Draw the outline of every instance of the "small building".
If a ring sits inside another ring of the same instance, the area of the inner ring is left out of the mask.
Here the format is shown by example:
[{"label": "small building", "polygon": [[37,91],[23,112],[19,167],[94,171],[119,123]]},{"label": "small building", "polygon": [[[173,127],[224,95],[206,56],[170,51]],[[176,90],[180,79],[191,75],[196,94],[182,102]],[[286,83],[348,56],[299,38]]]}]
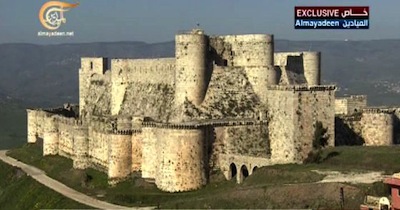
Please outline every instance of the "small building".
[{"label": "small building", "polygon": [[389,201],[389,199],[385,197],[377,198],[379,197],[367,196],[365,202],[365,203],[360,206],[360,210],[387,210],[385,209],[399,210],[400,208],[400,173],[396,173],[391,176],[392,177],[385,178],[383,182],[391,187],[391,201]]},{"label": "small building", "polygon": [[400,209],[400,173],[396,173],[391,177],[385,179],[384,182],[386,184],[390,185],[391,189],[391,205],[392,209]]}]

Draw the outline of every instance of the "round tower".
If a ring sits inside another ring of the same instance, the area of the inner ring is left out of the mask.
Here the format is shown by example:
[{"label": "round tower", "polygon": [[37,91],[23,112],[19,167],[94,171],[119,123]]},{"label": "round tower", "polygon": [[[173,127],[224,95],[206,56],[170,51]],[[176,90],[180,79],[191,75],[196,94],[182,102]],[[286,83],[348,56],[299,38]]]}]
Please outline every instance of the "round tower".
[{"label": "round tower", "polygon": [[28,143],[36,143],[37,139],[37,117],[38,117],[35,110],[29,110],[28,108],[27,113],[27,137]]},{"label": "round tower", "polygon": [[361,120],[362,128],[362,136],[365,142],[365,145],[370,146],[389,146],[393,144],[394,138],[394,127],[393,129],[394,121],[394,116],[392,112],[383,110],[375,109],[368,109],[363,112]]},{"label": "round tower", "polygon": [[175,102],[178,106],[183,104],[186,98],[194,104],[197,105],[201,104],[205,96],[207,88],[208,72],[208,61],[207,56],[209,48],[209,40],[202,30],[195,30],[190,33],[177,34],[175,37],[176,47],[176,51],[175,55],[176,59],[176,67],[175,84],[176,88],[175,93]]},{"label": "round tower", "polygon": [[309,86],[316,85],[320,85],[320,80],[321,74],[320,76],[321,68],[321,53],[319,52],[303,52],[303,57],[304,75],[305,77]]},{"label": "round tower", "polygon": [[156,176],[157,164],[159,153],[157,153],[157,135],[156,137],[157,128],[151,127],[143,127],[142,130],[142,137],[143,135],[142,144],[142,155],[141,164],[142,178],[149,179],[155,179]]},{"label": "round tower", "polygon": [[109,184],[113,185],[126,178],[130,174],[131,170],[132,161],[131,152],[132,147],[131,142],[131,134],[124,132],[118,132],[111,134],[111,138],[108,147],[108,172]]},{"label": "round tower", "polygon": [[56,155],[58,154],[59,136],[57,127],[57,123],[54,117],[48,117],[46,118],[45,119],[45,125],[43,137],[43,154],[44,156],[49,155]]},{"label": "round tower", "polygon": [[87,168],[89,164],[88,161],[88,154],[89,150],[88,139],[88,135],[87,130],[83,129],[78,126],[76,126],[74,130],[74,134],[73,149],[74,153],[73,164],[73,168],[78,169],[83,169]]},{"label": "round tower", "polygon": [[246,72],[248,79],[252,86],[254,91],[260,98],[264,102],[266,102],[267,97],[265,93],[268,85],[274,85],[278,84],[278,75],[277,70],[274,65],[274,39],[273,35],[267,34],[253,34],[249,35],[241,35],[230,37],[232,43],[232,49],[235,55],[234,61],[234,65],[237,66],[243,67]]},{"label": "round tower", "polygon": [[205,153],[204,149],[205,145],[205,131],[203,128],[191,129],[163,128],[165,129],[160,129],[161,134],[159,140],[159,156],[157,165],[156,182],[155,182],[158,188],[164,191],[171,192],[178,192],[194,190],[198,189],[205,185],[207,180],[205,170]]}]

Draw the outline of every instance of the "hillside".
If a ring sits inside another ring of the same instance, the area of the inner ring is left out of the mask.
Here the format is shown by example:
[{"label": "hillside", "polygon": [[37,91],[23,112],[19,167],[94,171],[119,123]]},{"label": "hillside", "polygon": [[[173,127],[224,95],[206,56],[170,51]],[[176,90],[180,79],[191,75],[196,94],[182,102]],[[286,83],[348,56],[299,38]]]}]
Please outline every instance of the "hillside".
[{"label": "hillside", "polygon": [[340,209],[340,188],[344,188],[345,202],[344,209],[357,209],[364,199],[364,195],[389,196],[388,187],[381,182],[369,183],[320,183],[326,176],[315,172],[314,170],[329,172],[341,171],[345,174],[362,173],[369,171],[382,171],[386,174],[391,174],[399,170],[399,160],[396,155],[400,152],[400,147],[337,147],[324,150],[322,155],[323,163],[300,165],[296,164],[278,165],[263,167],[258,169],[241,184],[236,184],[234,179],[227,181],[219,170],[210,175],[209,184],[200,190],[177,193],[162,192],[153,183],[149,183],[142,179],[139,174],[133,173],[129,179],[111,188],[107,183],[107,174],[92,169],[78,170],[72,169],[72,160],[59,156],[42,156],[42,146],[38,144],[31,144],[11,151],[7,155],[44,170],[49,176],[62,182],[68,186],[86,194],[94,196],[112,203],[128,206],[158,206],[162,208],[173,209],[181,208],[186,209],[194,208],[199,209],[208,208],[223,209],[221,208],[238,209],[248,208],[253,209],[296,209],[301,208],[310,209]]},{"label": "hillside", "polygon": [[45,209],[68,208],[83,209],[88,207],[72,200],[68,199],[61,195],[43,186],[28,176],[21,170],[17,168],[8,165],[0,161],[0,209],[16,210],[25,209]]},{"label": "hillside", "polygon": [[27,124],[26,113],[23,105],[17,105],[16,102],[12,102],[8,100],[4,101],[0,101],[0,149],[7,149],[19,147],[23,145],[26,141],[27,131]]},{"label": "hillside", "polygon": [[[59,105],[65,102],[77,102],[78,92],[78,71],[80,63],[80,57],[89,56],[101,56],[113,58],[143,58],[166,57],[174,56],[174,42],[168,42],[149,44],[142,42],[114,42],[109,43],[64,44],[58,45],[10,44],[0,44],[0,98],[11,98],[22,101],[30,106],[50,106]],[[297,41],[277,40],[275,44],[276,51],[322,51],[322,78],[324,83],[336,83],[340,88],[338,95],[359,93],[368,94],[371,105],[389,105],[400,104],[400,71],[396,71],[400,63],[400,59],[398,59],[397,50],[400,46],[400,40],[350,41]]]}]

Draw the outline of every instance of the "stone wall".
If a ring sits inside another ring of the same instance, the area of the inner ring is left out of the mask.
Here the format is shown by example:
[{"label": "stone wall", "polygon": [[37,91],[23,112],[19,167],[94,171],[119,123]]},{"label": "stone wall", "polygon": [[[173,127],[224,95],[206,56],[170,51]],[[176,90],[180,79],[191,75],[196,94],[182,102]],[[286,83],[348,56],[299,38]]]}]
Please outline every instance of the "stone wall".
[{"label": "stone wall", "polygon": [[269,134],[271,150],[271,158],[273,162],[280,163],[302,162],[307,156],[312,149],[312,144],[317,123],[322,123],[323,128],[327,129],[326,137],[328,137],[328,146],[334,146],[334,96],[335,86],[297,87],[293,86],[285,87],[275,86],[269,88],[268,93],[269,97],[268,106]]},{"label": "stone wall", "polygon": [[126,133],[122,134],[117,132],[116,133],[110,134],[110,138],[108,144],[108,178],[110,184],[114,184],[122,180],[126,179],[131,172],[132,162],[132,139],[130,133]]},{"label": "stone wall", "polygon": [[357,112],[361,112],[362,110],[363,109],[367,107],[367,96],[365,95],[353,95],[349,97],[346,97],[336,98],[335,103],[335,113],[341,115],[351,115]]},{"label": "stone wall", "polygon": [[182,113],[186,115],[183,117],[177,117],[182,121],[190,121],[194,119],[219,119],[230,118],[228,119],[237,118],[254,118],[262,108],[260,99],[256,93],[255,93],[251,84],[248,80],[244,69],[239,67],[215,67],[207,92],[206,97],[200,106],[196,106],[188,101],[185,105],[185,109]]},{"label": "stone wall", "polygon": [[69,158],[72,158],[74,155],[74,134],[75,130],[73,126],[69,125],[70,124],[59,123],[58,127],[59,141],[58,150],[59,148],[59,155]]},{"label": "stone wall", "polygon": [[362,130],[363,126],[361,122],[362,114],[363,113],[358,113],[350,116],[340,115],[335,117],[335,146],[350,145],[364,145],[365,141],[362,136]]},{"label": "stone wall", "polygon": [[164,191],[171,192],[188,191],[198,189],[207,183],[207,179],[205,169],[205,129],[188,129],[190,130],[174,129],[169,128],[167,129],[159,129],[158,134],[157,151],[159,151],[158,156],[156,183],[157,187]]},{"label": "stone wall", "polygon": [[237,183],[241,183],[243,181],[244,177],[243,171],[244,169],[248,170],[249,175],[250,175],[258,168],[275,164],[270,158],[264,158],[248,156],[229,154],[222,154],[218,155],[220,156],[218,160],[218,164],[225,177],[225,178],[229,180],[233,178],[233,171],[236,171],[236,179]]},{"label": "stone wall", "polygon": [[262,123],[258,125],[249,125],[233,126],[223,127],[222,131],[220,126],[218,129],[219,133],[216,138],[222,138],[215,141],[219,142],[223,142],[224,147],[223,154],[227,154],[248,156],[264,158],[270,158],[270,152],[268,132],[268,127],[267,123]]},{"label": "stone wall", "polygon": [[111,75],[110,71],[107,71],[103,74],[95,73],[89,70],[85,69],[80,69],[79,79],[80,83],[80,97],[80,111],[79,115],[86,123],[87,119],[94,115],[99,115],[101,116],[108,115],[112,112],[110,111],[111,89]]},{"label": "stone wall", "polygon": [[113,83],[119,82],[126,83],[138,82],[139,83],[164,84],[174,84],[175,74],[175,58],[159,58],[155,59],[111,59],[112,79]]},{"label": "stone wall", "polygon": [[142,177],[144,178],[155,179],[156,177],[156,173],[159,153],[157,153],[157,129],[152,127],[145,127],[143,128],[142,129],[142,134],[143,138],[142,143],[142,167],[141,165],[142,173]]},{"label": "stone wall", "polygon": [[85,169],[90,166],[89,159],[89,147],[88,134],[88,130],[83,128],[80,126],[76,126],[74,130],[74,134],[73,141],[74,145],[73,146],[74,155],[73,162],[73,167],[77,169]]},{"label": "stone wall", "polygon": [[[92,100],[88,100],[88,95],[93,96],[92,92],[96,92],[98,95],[102,95],[104,90],[100,89],[96,90],[91,86],[92,84],[91,80],[93,75],[104,75],[107,69],[108,64],[108,60],[105,58],[88,57],[84,58],[81,58],[81,67],[79,70],[79,111],[80,115],[85,115],[93,109],[86,109],[87,102],[89,106],[94,101],[90,101],[98,98],[89,98]],[[95,84],[99,84],[105,81],[98,80]],[[89,90],[94,89],[91,91]]]},{"label": "stone wall", "polygon": [[400,132],[398,128],[399,128],[397,113],[397,108],[364,108],[361,112],[351,115],[338,115],[336,121],[336,131],[338,138],[336,139],[337,145],[354,145],[379,146],[385,145],[387,146],[398,143],[398,137]]},{"label": "stone wall", "polygon": [[141,131],[135,131],[137,132],[133,132],[131,139],[131,147],[132,145],[131,152],[131,163],[132,161],[131,170],[132,172],[141,171],[142,165],[142,159],[143,141],[143,135]]},{"label": "stone wall", "polygon": [[362,136],[365,142],[365,145],[369,146],[373,146],[392,145],[394,140],[393,119],[394,116],[392,110],[370,109],[364,109],[362,116],[361,123],[363,127],[362,130]]},{"label": "stone wall", "polygon": [[400,107],[399,109],[398,107],[394,109],[394,115],[393,119],[394,123],[393,127],[394,131],[394,143],[396,144],[400,144]]},{"label": "stone wall", "polygon": [[46,117],[44,121],[45,125],[44,127],[43,142],[43,154],[44,156],[49,155],[57,155],[59,151],[59,142],[58,123],[56,120],[57,118],[53,116],[49,117]]},{"label": "stone wall", "polygon": [[168,121],[171,117],[173,109],[173,105],[175,91],[173,86],[166,84],[152,84],[134,83],[128,84],[121,104],[117,113],[121,115],[136,116],[145,116],[150,117],[158,121]]},{"label": "stone wall", "polygon": [[88,157],[90,164],[90,166],[101,171],[106,172],[107,172],[108,166],[108,147],[109,143],[110,135],[102,132],[93,130],[90,126],[89,128],[88,135],[88,146],[89,150],[88,153]]},{"label": "stone wall", "polygon": [[[166,88],[170,91],[173,89],[175,76],[175,58],[165,58],[163,59],[113,59],[111,63],[112,72],[111,79],[112,83],[111,88],[111,114],[116,115],[120,114],[123,105],[130,103],[135,103],[130,100],[140,101],[144,100],[149,96],[161,96],[160,104],[163,97],[161,94],[154,94],[154,91],[161,91]],[[136,107],[140,110],[151,110],[143,107]],[[136,110],[132,108],[131,110]]]},{"label": "stone wall", "polygon": [[45,128],[46,127],[45,120],[53,114],[47,112],[43,110],[38,110],[28,109],[27,112],[27,119],[28,139],[28,143],[35,143],[37,140],[37,138],[41,138],[43,139]]}]

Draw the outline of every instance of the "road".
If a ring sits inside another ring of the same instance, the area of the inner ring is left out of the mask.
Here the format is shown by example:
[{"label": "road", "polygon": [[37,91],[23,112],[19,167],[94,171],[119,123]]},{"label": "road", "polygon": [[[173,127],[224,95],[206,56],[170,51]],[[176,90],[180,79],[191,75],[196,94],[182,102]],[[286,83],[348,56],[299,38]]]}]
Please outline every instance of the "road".
[{"label": "road", "polygon": [[83,204],[99,209],[154,209],[154,207],[132,208],[113,204],[98,200],[92,197],[88,196],[73,189],[68,187],[60,182],[47,176],[44,171],[32,166],[28,165],[6,155],[7,150],[0,150],[0,160],[1,160],[8,164],[22,169],[26,173],[34,179],[40,183],[57,192],[71,199]]}]

